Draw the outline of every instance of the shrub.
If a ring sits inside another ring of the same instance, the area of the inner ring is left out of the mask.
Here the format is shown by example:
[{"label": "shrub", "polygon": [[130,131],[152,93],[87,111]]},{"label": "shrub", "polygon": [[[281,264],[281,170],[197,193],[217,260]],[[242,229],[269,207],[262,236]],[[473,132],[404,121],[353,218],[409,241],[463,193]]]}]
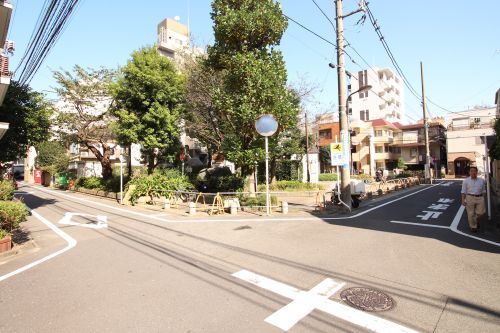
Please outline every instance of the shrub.
[{"label": "shrub", "polygon": [[143,196],[149,196],[152,202],[155,197],[159,197],[166,194],[169,191],[185,191],[192,190],[193,186],[188,180],[187,176],[182,176],[178,170],[172,169],[166,169],[162,170],[157,170],[151,175],[142,175],[133,178],[128,184],[135,185],[135,189],[131,192],[130,199],[132,203],[136,203],[139,198]]},{"label": "shrub", "polygon": [[413,175],[412,173],[407,171],[404,171],[395,176],[395,178],[403,178],[412,177]]},{"label": "shrub", "polygon": [[7,236],[8,235],[7,231],[6,231],[2,229],[0,229],[0,240],[1,240]]},{"label": "shrub", "polygon": [[204,179],[198,180],[196,182],[198,189],[204,192],[214,193],[219,192],[234,192],[241,191],[243,188],[245,183],[243,178],[237,175],[234,175],[228,167],[219,167],[215,168],[207,169]]},{"label": "shrub", "polygon": [[13,196],[15,189],[13,184],[12,181],[6,180],[1,180],[0,183],[0,200],[7,201],[13,200]]},{"label": "shrub", "polygon": [[[266,198],[265,194],[259,194],[258,196],[252,197],[240,195],[239,199],[241,207],[242,206],[247,206],[251,207],[254,206],[265,207],[266,205]],[[271,205],[276,206],[278,201],[276,196],[270,196],[270,201]]]},{"label": "shrub", "polygon": [[353,179],[364,180],[373,180],[373,177],[371,175],[367,174],[360,174],[358,175],[351,175],[352,180]]},{"label": "shrub", "polygon": [[333,173],[321,173],[319,176],[319,181],[337,181],[337,174]]},{"label": "shrub", "polygon": [[0,228],[9,231],[18,227],[21,222],[25,221],[28,214],[27,208],[22,202],[18,201],[0,201]]},{"label": "shrub", "polygon": [[75,184],[76,188],[82,187],[88,189],[104,189],[104,187],[102,183],[102,179],[97,177],[92,176],[92,177],[79,177]]},{"label": "shrub", "polygon": [[[325,187],[321,184],[313,183],[305,183],[298,181],[277,181],[277,182],[269,184],[270,191],[302,191],[321,190]],[[258,188],[260,193],[265,191],[265,184],[261,184]]]}]

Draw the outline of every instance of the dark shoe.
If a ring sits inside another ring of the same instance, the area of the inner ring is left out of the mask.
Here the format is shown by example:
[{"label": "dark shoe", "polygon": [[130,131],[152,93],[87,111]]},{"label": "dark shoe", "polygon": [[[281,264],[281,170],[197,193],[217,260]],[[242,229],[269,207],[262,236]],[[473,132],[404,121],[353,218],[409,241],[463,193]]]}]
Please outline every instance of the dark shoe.
[{"label": "dark shoe", "polygon": [[478,231],[480,228],[480,223],[478,221],[477,226]]},{"label": "dark shoe", "polygon": [[472,233],[477,233],[477,228],[472,228],[470,229]]}]

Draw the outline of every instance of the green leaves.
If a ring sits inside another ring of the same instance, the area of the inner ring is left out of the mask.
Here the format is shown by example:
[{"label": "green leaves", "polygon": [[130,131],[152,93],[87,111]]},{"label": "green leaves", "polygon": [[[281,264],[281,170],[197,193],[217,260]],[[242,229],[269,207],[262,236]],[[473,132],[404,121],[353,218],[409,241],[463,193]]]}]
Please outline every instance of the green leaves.
[{"label": "green leaves", "polygon": [[50,134],[49,131],[51,125],[50,118],[53,112],[52,107],[43,99],[43,95],[32,90],[27,86],[22,86],[15,81],[12,81],[7,92],[3,105],[0,108],[0,122],[5,122],[9,123],[9,129],[0,141],[0,161],[11,161],[24,156],[28,147],[43,141],[47,140]]},{"label": "green leaves", "polygon": [[59,172],[67,170],[69,162],[69,156],[66,155],[66,149],[64,145],[60,142],[54,141],[46,141],[48,142],[43,142],[37,145],[38,154],[37,159],[37,164],[42,170],[54,175]]},{"label": "green leaves", "polygon": [[274,115],[280,125],[273,141],[279,143],[280,134],[295,127],[299,109],[294,96],[286,87],[287,75],[281,52],[274,48],[279,43],[287,24],[282,14],[279,3],[271,0],[214,0],[212,6],[212,18],[214,22],[215,43],[208,51],[208,58],[202,66],[208,72],[216,72],[220,82],[219,86],[207,85],[207,94],[210,98],[209,108],[204,109],[205,113],[198,119],[206,119],[207,110],[211,112],[212,118],[217,120],[216,124],[210,124],[222,140],[219,146],[228,159],[235,162],[245,176],[256,162],[262,160],[263,150],[263,140],[255,131],[254,124],[258,116],[266,113]]},{"label": "green leaves", "polygon": [[170,59],[160,56],[154,47],[147,47],[134,52],[125,67],[121,69],[120,76],[113,88],[113,94],[116,102],[113,109],[113,115],[118,119],[114,125],[119,141],[123,144],[139,143],[152,159],[153,151],[157,149],[164,152],[176,150],[179,145],[178,139],[179,133],[179,119],[184,106],[185,88],[185,78],[177,72],[175,65]]}]

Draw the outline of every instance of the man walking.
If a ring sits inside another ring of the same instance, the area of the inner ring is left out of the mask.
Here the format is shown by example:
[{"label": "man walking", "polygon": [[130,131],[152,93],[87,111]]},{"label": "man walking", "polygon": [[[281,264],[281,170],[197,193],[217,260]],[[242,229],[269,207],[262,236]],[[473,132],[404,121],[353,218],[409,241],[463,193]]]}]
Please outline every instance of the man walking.
[{"label": "man walking", "polygon": [[467,212],[469,227],[473,233],[477,232],[478,226],[477,218],[485,213],[484,193],[486,193],[485,186],[485,181],[481,178],[477,178],[478,168],[472,165],[469,172],[470,176],[463,181],[461,193],[462,203],[466,208]]}]

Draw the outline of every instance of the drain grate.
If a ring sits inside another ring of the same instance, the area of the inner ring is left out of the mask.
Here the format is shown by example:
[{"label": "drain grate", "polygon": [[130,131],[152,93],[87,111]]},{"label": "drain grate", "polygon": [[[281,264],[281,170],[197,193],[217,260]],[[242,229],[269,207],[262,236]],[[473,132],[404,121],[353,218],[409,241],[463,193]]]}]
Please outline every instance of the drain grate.
[{"label": "drain grate", "polygon": [[372,289],[363,287],[354,287],[343,290],[340,294],[341,299],[351,306],[364,311],[373,312],[377,312],[386,311],[392,309],[395,305],[395,301],[388,295],[377,290]]}]

